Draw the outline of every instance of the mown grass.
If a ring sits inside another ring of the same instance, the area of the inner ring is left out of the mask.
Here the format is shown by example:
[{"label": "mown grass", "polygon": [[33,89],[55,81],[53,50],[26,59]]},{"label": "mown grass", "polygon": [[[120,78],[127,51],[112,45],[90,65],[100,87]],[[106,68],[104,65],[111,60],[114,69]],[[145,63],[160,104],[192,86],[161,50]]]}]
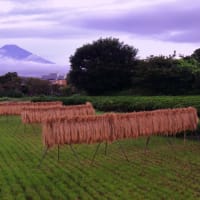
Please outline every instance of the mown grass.
[{"label": "mown grass", "polygon": [[145,143],[145,138],[134,140],[128,140],[120,141],[130,161],[131,162],[127,162],[122,153],[117,142],[113,144],[108,144],[108,151],[106,156],[104,155],[105,145],[101,146],[93,166],[90,165],[92,156],[96,148],[96,145],[73,145],[80,158],[81,164],[79,164],[68,146],[62,146],[60,154],[60,162],[57,161],[57,148],[50,150],[46,158],[42,164],[41,168],[37,167],[42,154],[42,150],[41,131],[40,127],[36,126],[34,132],[31,126],[27,126],[24,131],[23,125],[15,132],[17,125],[21,120],[17,117],[9,117],[8,120],[4,117],[0,117],[0,200],[10,200],[14,199],[19,200],[30,199],[58,200],[67,199],[78,200],[82,199],[87,200],[100,199],[98,200],[111,199],[115,200],[118,199],[185,199],[200,199],[200,154],[199,141],[193,141],[187,140],[185,146],[182,139],[170,138],[174,146],[168,145],[167,138],[157,137],[153,137],[150,142],[149,149],[145,155],[144,151]]}]

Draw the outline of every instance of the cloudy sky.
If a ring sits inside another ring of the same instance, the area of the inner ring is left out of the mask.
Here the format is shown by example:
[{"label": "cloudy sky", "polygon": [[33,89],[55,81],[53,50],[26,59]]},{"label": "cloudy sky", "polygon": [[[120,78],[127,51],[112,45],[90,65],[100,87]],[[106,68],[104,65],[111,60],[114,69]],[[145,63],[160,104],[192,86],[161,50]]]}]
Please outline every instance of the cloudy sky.
[{"label": "cloudy sky", "polygon": [[69,65],[69,56],[73,54],[76,48],[86,43],[89,43],[101,37],[116,37],[125,42],[139,49],[139,56],[143,58],[152,54],[156,55],[160,54],[167,55],[172,54],[174,50],[181,54],[187,55],[192,53],[195,49],[200,47],[200,0],[105,0],[36,0],[32,1],[26,0],[0,0],[0,46],[7,44],[16,44],[38,55],[48,59],[61,65]]}]

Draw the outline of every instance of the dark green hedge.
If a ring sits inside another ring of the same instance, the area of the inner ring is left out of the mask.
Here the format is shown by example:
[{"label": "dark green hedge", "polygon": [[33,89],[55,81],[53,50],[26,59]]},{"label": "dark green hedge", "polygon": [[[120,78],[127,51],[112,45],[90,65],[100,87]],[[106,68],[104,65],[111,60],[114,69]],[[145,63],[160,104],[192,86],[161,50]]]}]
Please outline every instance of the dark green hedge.
[{"label": "dark green hedge", "polygon": [[84,96],[74,95],[76,96],[66,97],[40,97],[34,98],[31,100],[36,101],[53,101],[58,100],[62,101],[65,105],[71,105],[82,104],[88,101],[90,101],[97,110],[104,111],[130,112],[132,111],[151,110],[163,108],[169,108],[184,107],[193,106],[197,108],[199,115],[200,113],[200,96],[150,96],[152,97],[146,96]]}]

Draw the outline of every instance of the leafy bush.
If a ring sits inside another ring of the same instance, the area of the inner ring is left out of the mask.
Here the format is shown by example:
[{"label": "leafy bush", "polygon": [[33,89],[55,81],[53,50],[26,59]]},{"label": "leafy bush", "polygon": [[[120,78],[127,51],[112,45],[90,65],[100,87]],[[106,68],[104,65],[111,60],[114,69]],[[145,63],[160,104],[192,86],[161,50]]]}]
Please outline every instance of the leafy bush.
[{"label": "leafy bush", "polygon": [[16,90],[12,90],[0,91],[0,97],[5,97],[18,98],[23,97],[23,93],[19,90],[15,89]]}]

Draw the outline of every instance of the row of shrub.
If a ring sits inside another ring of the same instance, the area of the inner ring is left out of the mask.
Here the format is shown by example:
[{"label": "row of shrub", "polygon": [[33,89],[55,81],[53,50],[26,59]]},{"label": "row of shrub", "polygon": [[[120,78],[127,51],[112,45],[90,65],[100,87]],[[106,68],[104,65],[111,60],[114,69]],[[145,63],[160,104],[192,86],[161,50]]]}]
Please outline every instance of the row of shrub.
[{"label": "row of shrub", "polygon": [[73,105],[82,104],[88,101],[90,101],[97,110],[102,111],[108,112],[109,111],[122,112],[141,111],[158,109],[184,107],[192,106],[198,109],[198,114],[200,114],[200,96],[150,96],[152,97],[146,96],[92,96],[87,96],[73,95],[75,96],[67,97],[38,97],[31,99],[34,101],[53,101],[58,100],[62,101],[65,105]]}]

